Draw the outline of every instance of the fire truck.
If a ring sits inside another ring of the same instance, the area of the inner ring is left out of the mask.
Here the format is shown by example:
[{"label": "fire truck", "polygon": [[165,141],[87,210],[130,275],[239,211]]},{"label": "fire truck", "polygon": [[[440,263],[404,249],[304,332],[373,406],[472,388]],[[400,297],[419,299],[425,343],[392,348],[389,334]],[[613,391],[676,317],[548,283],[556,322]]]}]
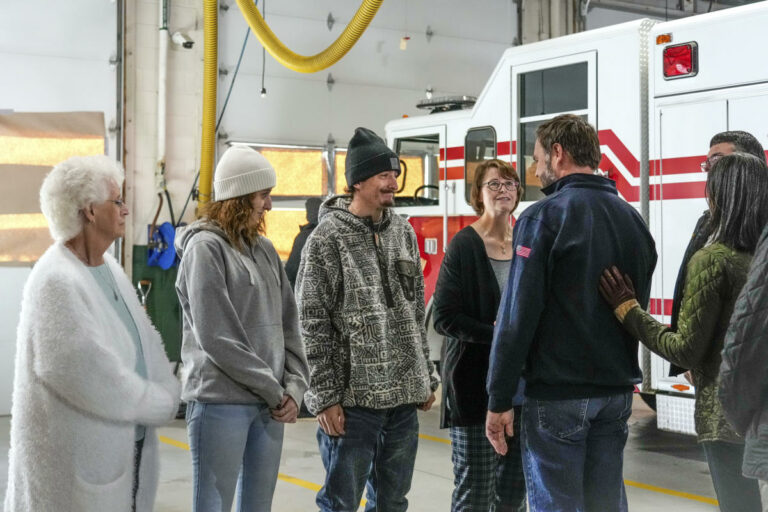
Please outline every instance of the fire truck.
[{"label": "fire truck", "polygon": [[[401,189],[395,204],[399,213],[408,217],[418,236],[425,280],[431,357],[437,361],[443,340],[431,327],[431,302],[441,262],[452,236],[477,218],[468,201],[475,166],[490,157],[510,161],[516,168],[526,190],[515,216],[543,196],[532,159],[536,127],[563,112],[581,116],[597,128],[603,156],[598,171],[616,182],[619,194],[642,213],[656,241],[659,260],[653,279],[650,312],[660,321],[669,323],[674,285],[684,252],[696,222],[707,207],[705,196],[706,174],[700,170],[713,134],[727,130],[747,130],[768,146],[768,5],[764,2],[668,22],[645,19],[507,49],[475,102],[466,97],[432,102],[435,113],[390,121],[386,126],[386,140],[404,163]],[[693,387],[681,377],[668,377],[670,363],[642,348],[639,356],[645,379],[638,390],[656,407],[658,428],[693,434]]]}]

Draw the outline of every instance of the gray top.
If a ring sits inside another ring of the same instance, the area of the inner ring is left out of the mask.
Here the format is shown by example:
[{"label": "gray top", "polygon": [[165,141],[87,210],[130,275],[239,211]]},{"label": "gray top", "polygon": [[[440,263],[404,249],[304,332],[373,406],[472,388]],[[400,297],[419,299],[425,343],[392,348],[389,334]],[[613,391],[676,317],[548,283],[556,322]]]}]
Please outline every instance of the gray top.
[{"label": "gray top", "polygon": [[261,237],[241,251],[232,246],[221,229],[204,218],[177,231],[176,248],[181,258],[176,287],[183,313],[183,336],[181,356],[184,364],[182,399],[186,401],[238,404],[266,403],[272,408],[277,407],[285,394],[290,395],[299,406],[310,377],[299,331],[298,314],[292,289],[276,251],[268,239]]},{"label": "gray top", "polygon": [[[135,370],[138,375],[145,379],[147,378],[147,369],[140,337],[138,330],[125,302],[118,290],[117,284],[106,263],[95,267],[87,267],[95,279],[102,291],[108,303],[112,305],[120,319],[129,333],[134,343],[136,351],[136,361]],[[145,427],[139,424],[136,429],[136,441],[143,439],[145,435]]]},{"label": "gray top", "polygon": [[490,263],[498,283],[500,294],[503,295],[505,290],[508,279],[509,272],[511,263],[511,260],[501,260],[495,259],[488,257]]}]

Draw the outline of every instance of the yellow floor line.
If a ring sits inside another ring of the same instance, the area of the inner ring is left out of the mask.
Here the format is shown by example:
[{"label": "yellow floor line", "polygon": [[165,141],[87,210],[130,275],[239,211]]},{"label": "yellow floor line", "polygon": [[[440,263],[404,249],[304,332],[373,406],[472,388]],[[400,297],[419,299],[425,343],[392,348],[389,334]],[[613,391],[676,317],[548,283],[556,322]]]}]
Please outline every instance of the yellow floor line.
[{"label": "yellow floor line", "polygon": [[[674,490],[624,479],[624,483],[628,486],[668,495],[682,498],[718,506],[718,502],[716,499],[685,492]],[[321,486],[317,484],[287,475],[279,474],[278,478],[284,481],[316,492],[320,490]],[[169,445],[189,451],[189,445],[171,438],[160,435],[159,440],[164,443]],[[423,434],[419,434],[420,438],[431,441],[450,445],[451,441],[449,439]],[[361,506],[365,505],[365,500],[362,500]]]},{"label": "yellow floor line", "polygon": [[[302,479],[279,473],[278,475],[278,479],[301,487],[316,492],[320,490],[322,486]],[[160,442],[189,451],[190,449],[188,444],[165,436],[159,435],[158,437]],[[364,507],[367,501],[364,498],[359,506]]]},{"label": "yellow floor line", "polygon": [[425,434],[419,434],[419,438],[432,441],[446,444],[450,445],[452,443],[449,439],[438,437],[433,436]]},{"label": "yellow floor line", "polygon": [[160,442],[179,448],[189,451],[189,446],[187,443],[181,442],[171,438],[165,436],[159,435],[158,437]]},{"label": "yellow floor line", "polygon": [[716,499],[697,495],[690,493],[668,489],[638,482],[628,480],[624,480],[625,484],[629,486],[660,493],[696,501],[718,506],[719,504]]},{"label": "yellow floor line", "polygon": [[[716,499],[697,495],[690,493],[682,492],[642,483],[629,480],[624,480],[624,482],[627,486],[634,487],[659,493],[692,500],[717,506],[719,504]],[[419,434],[419,437],[423,439],[450,445],[451,441],[448,439],[424,434]]]},{"label": "yellow floor line", "polygon": [[[317,492],[321,487],[320,485],[291,476],[282,474],[278,474],[279,479],[298,486]],[[190,449],[188,444],[165,436],[159,435],[159,440],[163,443],[189,451]]]}]

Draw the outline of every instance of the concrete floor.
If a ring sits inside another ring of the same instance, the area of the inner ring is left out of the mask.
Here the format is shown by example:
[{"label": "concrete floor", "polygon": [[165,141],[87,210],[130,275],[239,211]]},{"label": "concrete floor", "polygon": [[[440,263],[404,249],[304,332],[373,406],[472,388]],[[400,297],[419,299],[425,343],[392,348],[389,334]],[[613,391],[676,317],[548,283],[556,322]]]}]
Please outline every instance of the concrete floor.
[{"label": "concrete floor", "polygon": [[[694,437],[661,432],[655,428],[655,414],[636,398],[630,423],[630,436],[625,452],[625,478],[630,510],[634,512],[673,510],[677,512],[716,511],[714,493],[706,463]],[[316,422],[312,419],[287,426],[279,479],[273,505],[273,512],[307,512],[315,510],[314,495],[323,479],[323,470],[315,439]],[[449,511],[453,477],[447,431],[438,429],[439,412],[434,409],[427,413],[420,413],[421,436],[412,489],[409,495],[410,510],[418,512]],[[178,420],[169,426],[160,430],[162,463],[156,512],[188,512],[191,507],[191,465],[184,421]],[[1,417],[0,422],[0,504],[3,499],[7,474],[7,452],[9,440],[9,417]]]}]

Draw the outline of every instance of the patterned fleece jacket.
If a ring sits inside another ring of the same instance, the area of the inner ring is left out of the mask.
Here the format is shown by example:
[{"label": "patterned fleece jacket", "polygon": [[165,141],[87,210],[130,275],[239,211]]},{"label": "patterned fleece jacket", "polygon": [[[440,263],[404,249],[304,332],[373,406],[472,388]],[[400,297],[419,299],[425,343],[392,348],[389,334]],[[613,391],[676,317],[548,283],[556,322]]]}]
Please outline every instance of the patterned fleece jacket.
[{"label": "patterned fleece jacket", "polygon": [[305,396],[307,407],[314,414],[336,404],[380,409],[425,402],[438,385],[434,366],[430,360],[425,329],[424,285],[415,233],[406,220],[386,208],[380,223],[374,224],[371,219],[357,217],[348,210],[350,196],[333,196],[321,206],[318,226],[310,237],[303,251],[296,286],[301,331],[310,368],[310,387]]}]

